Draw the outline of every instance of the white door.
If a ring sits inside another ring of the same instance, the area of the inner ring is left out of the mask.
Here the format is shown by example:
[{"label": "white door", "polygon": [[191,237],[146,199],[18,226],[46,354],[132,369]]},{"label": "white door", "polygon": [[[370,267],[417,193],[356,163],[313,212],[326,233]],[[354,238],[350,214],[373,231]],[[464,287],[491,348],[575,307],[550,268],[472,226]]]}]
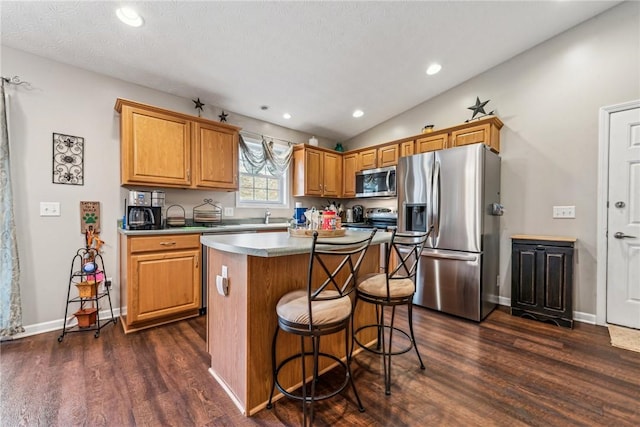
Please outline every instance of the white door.
[{"label": "white door", "polygon": [[609,138],[609,171],[608,190],[607,257],[608,261],[607,276],[607,323],[611,323],[634,328],[640,328],[640,107],[611,113],[610,117]]}]

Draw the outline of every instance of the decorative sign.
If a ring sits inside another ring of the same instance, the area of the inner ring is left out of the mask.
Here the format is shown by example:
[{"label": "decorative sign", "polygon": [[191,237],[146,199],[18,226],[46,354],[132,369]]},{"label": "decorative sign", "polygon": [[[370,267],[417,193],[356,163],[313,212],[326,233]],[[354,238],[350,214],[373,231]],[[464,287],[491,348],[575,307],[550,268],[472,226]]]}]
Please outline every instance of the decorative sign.
[{"label": "decorative sign", "polygon": [[90,201],[81,201],[80,204],[81,229],[81,233],[85,234],[88,231],[92,233],[100,233],[100,202]]},{"label": "decorative sign", "polygon": [[84,153],[84,138],[75,136],[53,133],[53,173],[52,182],[60,184],[83,185],[83,171],[84,165],[83,161]]}]

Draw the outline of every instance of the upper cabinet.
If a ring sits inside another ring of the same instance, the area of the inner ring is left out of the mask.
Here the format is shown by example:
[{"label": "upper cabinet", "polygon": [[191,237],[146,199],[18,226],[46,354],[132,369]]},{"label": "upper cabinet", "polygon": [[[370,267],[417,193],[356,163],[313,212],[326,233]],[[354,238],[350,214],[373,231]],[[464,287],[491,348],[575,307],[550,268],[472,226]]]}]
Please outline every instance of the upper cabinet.
[{"label": "upper cabinet", "polygon": [[399,154],[399,144],[395,143],[396,144],[387,144],[372,148],[361,150],[358,151],[359,161],[359,170],[364,170],[397,165]]},{"label": "upper cabinet", "polygon": [[355,174],[359,171],[358,164],[358,153],[345,153],[343,156],[343,197],[355,197],[356,192],[355,179]]},{"label": "upper cabinet", "polygon": [[448,148],[448,133],[440,133],[435,135],[429,134],[417,139],[415,142],[416,154]]},{"label": "upper cabinet", "polygon": [[342,197],[343,163],[343,159],[341,153],[309,146],[305,145],[298,145],[294,147],[293,162],[293,196],[307,196]]},{"label": "upper cabinet", "polygon": [[488,146],[494,152],[499,153],[500,149],[500,130],[503,124],[498,117],[492,116],[487,118],[481,119],[475,122],[451,128],[449,135],[450,147],[453,147],[478,143],[483,143]]},{"label": "upper cabinet", "polygon": [[230,191],[238,189],[238,132],[241,128],[118,98],[114,109],[121,114],[121,184],[200,189],[217,189]]},{"label": "upper cabinet", "polygon": [[400,144],[400,157],[405,157],[410,156],[414,154],[416,154],[414,142],[415,141],[411,140],[409,141],[405,141],[401,143]]}]

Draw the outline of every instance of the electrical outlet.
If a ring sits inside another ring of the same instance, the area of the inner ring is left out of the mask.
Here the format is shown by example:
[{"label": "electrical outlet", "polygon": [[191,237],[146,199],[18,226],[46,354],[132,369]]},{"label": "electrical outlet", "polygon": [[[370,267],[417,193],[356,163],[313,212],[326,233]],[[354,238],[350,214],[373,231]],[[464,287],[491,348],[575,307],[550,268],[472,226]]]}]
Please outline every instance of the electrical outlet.
[{"label": "electrical outlet", "polygon": [[112,279],[111,277],[107,277],[105,280],[105,286],[107,287],[111,287],[112,283]]},{"label": "electrical outlet", "polygon": [[58,202],[40,202],[40,216],[60,216],[60,203]]},{"label": "electrical outlet", "polygon": [[500,285],[500,275],[497,275],[496,282],[496,287],[498,287],[499,289]]},{"label": "electrical outlet", "polygon": [[565,219],[568,218],[575,218],[575,206],[554,206],[553,209],[553,218],[561,218]]},{"label": "electrical outlet", "polygon": [[224,210],[224,216],[229,217],[235,216],[234,215],[234,208],[232,207],[225,207]]}]

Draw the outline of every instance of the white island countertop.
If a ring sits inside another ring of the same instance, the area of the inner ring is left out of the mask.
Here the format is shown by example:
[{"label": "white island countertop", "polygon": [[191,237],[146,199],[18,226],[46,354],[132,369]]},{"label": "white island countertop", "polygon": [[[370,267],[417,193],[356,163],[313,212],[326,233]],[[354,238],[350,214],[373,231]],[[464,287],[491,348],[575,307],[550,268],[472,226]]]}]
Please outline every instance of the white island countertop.
[{"label": "white island countertop", "polygon": [[[263,257],[273,257],[309,253],[311,249],[312,237],[291,237],[288,232],[273,232],[271,233],[238,234],[204,235],[200,238],[202,244],[213,249],[232,253]],[[347,242],[364,239],[370,231],[355,231],[347,230],[344,237],[321,238],[317,241]],[[391,233],[378,231],[374,237],[371,244],[376,245],[389,242],[391,238]]]}]

